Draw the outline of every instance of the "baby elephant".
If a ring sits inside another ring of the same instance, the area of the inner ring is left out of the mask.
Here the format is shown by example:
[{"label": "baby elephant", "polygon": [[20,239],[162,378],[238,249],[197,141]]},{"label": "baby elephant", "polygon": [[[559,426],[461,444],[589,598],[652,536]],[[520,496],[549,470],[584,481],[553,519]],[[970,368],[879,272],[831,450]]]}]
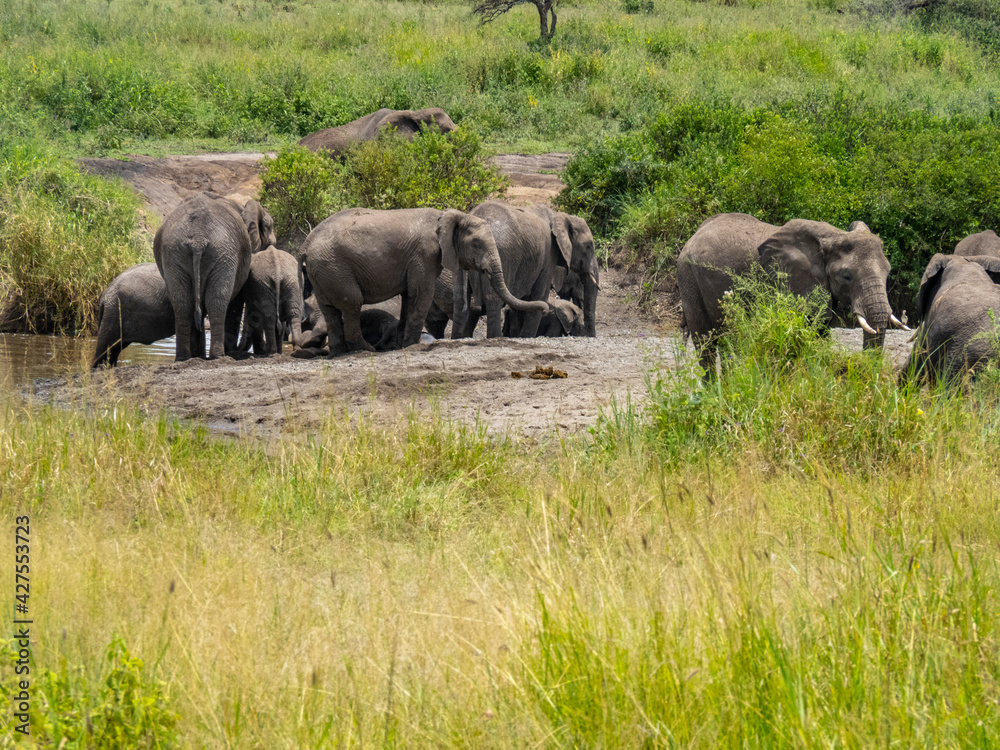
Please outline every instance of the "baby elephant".
[{"label": "baby elephant", "polygon": [[915,336],[916,341],[905,372],[931,379],[958,375],[987,361],[1000,359],[1000,324],[1000,286],[993,282],[1000,281],[1000,259],[986,256],[963,257],[935,254],[929,263],[922,278],[917,300],[918,312],[924,317]]},{"label": "baby elephant", "polygon": [[[583,310],[571,301],[557,298],[549,301],[550,311],[542,317],[536,333],[537,337],[587,336]],[[507,337],[518,337],[517,333],[512,330],[517,320],[517,316],[509,310],[505,312],[502,336]]]},{"label": "baby elephant", "polygon": [[302,337],[302,303],[295,257],[270,245],[266,250],[252,256],[249,275],[240,293],[241,299],[245,307],[243,323],[243,338],[238,348],[246,352],[252,345],[255,354],[265,356],[282,353],[284,324],[289,324],[292,344],[298,346]]},{"label": "baby elephant", "polygon": [[[158,340],[170,337],[175,333],[174,311],[167,293],[165,284],[155,263],[143,263],[130,268],[114,279],[102,294],[99,301],[97,346],[92,364],[93,369],[103,364],[114,367],[122,350],[132,343],[150,344]],[[204,338],[200,342],[200,349],[204,351]]]},{"label": "baby elephant", "polygon": [[[379,352],[387,351],[400,348],[397,341],[398,319],[386,311],[376,308],[363,309],[360,318],[362,337]],[[300,347],[293,355],[299,358],[312,358],[318,356],[325,356],[329,353],[325,347],[327,330],[325,317],[319,308],[314,295],[305,300],[306,322],[302,326],[309,329],[301,336]]]}]

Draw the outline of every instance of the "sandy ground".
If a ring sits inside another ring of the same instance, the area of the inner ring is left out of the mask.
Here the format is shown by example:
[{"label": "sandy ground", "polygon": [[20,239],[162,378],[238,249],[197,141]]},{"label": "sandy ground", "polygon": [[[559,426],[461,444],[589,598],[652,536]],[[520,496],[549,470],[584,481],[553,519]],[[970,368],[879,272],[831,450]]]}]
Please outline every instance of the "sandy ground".
[{"label": "sandy ground", "polygon": [[[357,353],[333,359],[299,360],[287,353],[274,357],[124,366],[95,374],[37,382],[29,389],[35,398],[63,403],[110,403],[125,397],[152,411],[164,409],[180,416],[196,418],[221,431],[270,436],[317,425],[335,410],[394,423],[411,408],[459,420],[480,421],[492,433],[514,432],[544,441],[591,426],[612,403],[644,398],[646,373],[658,367],[671,367],[688,352],[676,331],[678,314],[667,293],[654,293],[651,304],[639,305],[642,277],[611,269],[602,273],[596,339],[484,340],[482,320],[476,339],[460,341],[444,340],[383,354]],[[202,190],[255,195],[260,187],[259,163],[264,154],[212,154],[200,156],[81,160],[88,172],[124,179],[146,198],[149,209],[163,216],[191,194]],[[557,174],[565,165],[569,154],[503,154],[494,158],[513,182],[506,199],[518,205],[550,201],[562,186]],[[908,356],[907,334],[891,331],[886,350],[898,367]],[[566,371],[565,379],[512,378],[512,372],[529,373],[540,365]],[[833,334],[846,348],[861,349],[861,331],[838,329]],[[391,302],[381,306],[399,314]]]}]

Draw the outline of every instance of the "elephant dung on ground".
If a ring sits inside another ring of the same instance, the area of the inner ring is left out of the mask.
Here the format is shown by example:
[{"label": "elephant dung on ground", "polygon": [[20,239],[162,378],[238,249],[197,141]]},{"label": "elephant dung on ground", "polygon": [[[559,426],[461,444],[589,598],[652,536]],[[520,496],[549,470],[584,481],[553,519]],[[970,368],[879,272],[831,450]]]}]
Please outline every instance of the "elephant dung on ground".
[{"label": "elephant dung on ground", "polygon": [[238,297],[244,306],[243,323],[243,339],[239,347],[244,352],[252,346],[255,354],[267,356],[282,353],[285,326],[289,326],[291,342],[297,347],[302,338],[303,303],[301,297],[296,259],[288,253],[271,246],[265,250],[252,256],[249,275]]},{"label": "elephant dung on ground", "polygon": [[732,289],[734,278],[761,266],[773,277],[778,271],[785,274],[784,283],[792,294],[806,296],[819,287],[829,293],[832,302],[827,317],[832,318],[836,306],[842,306],[857,316],[864,331],[864,348],[883,345],[886,327],[891,323],[904,327],[892,313],[886,290],[886,282],[890,269],[881,241],[863,222],[854,222],[848,232],[823,222],[795,219],[778,228],[745,214],[720,214],[705,221],[683,247],[677,262],[677,283],[683,311],[683,326],[702,350],[702,365],[707,375],[714,372],[714,350],[711,333],[723,322],[723,295]]},{"label": "elephant dung on ground", "polygon": [[115,367],[122,350],[133,343],[148,344],[175,335],[174,313],[163,279],[155,263],[143,263],[131,267],[115,278],[100,296],[98,315],[98,333],[95,354],[91,366],[95,368],[103,364]]},{"label": "elephant dung on ground", "polygon": [[418,209],[376,210],[354,208],[339,212],[320,223],[306,239],[300,251],[300,255],[327,323],[331,355],[356,350],[374,351],[372,345],[365,341],[360,328],[360,312],[363,304],[375,304],[401,294],[401,312],[397,335],[398,346],[408,346],[418,342],[433,298],[436,279],[444,267],[454,272],[460,269],[485,273],[492,288],[503,302],[515,309],[544,312],[549,308],[545,302],[525,302],[513,296],[507,288],[499,255],[489,224],[484,220],[457,210]]},{"label": "elephant dung on ground", "polygon": [[238,306],[232,304],[249,275],[251,255],[259,250],[262,238],[273,237],[273,222],[257,201],[250,201],[241,209],[235,202],[212,193],[201,193],[187,199],[168,215],[154,237],[153,250],[157,266],[163,278],[174,311],[177,341],[175,359],[180,362],[201,354],[202,349],[192,346],[192,338],[204,336],[204,315],[208,315],[212,331],[219,335],[213,335],[209,356],[214,359],[237,349],[240,322]]},{"label": "elephant dung on ground", "polygon": [[917,298],[918,313],[923,317],[915,337],[915,344],[904,372],[933,380],[960,375],[986,362],[1000,360],[1000,275],[1000,258],[989,256],[960,257],[952,255],[936,254],[931,259],[923,275]]},{"label": "elephant dung on ground", "polygon": [[340,156],[357,143],[376,139],[381,132],[391,130],[410,141],[419,132],[422,125],[445,134],[453,132],[457,126],[441,108],[432,107],[418,110],[395,110],[384,108],[340,126],[321,130],[306,136],[300,140],[299,144],[313,151],[326,151],[332,156]]},{"label": "elephant dung on ground", "polygon": [[[576,274],[583,282],[583,305],[586,336],[596,336],[596,301],[599,288],[599,271],[592,231],[582,218],[553,210],[547,206],[514,207],[499,201],[487,201],[471,210],[471,214],[488,221],[494,235],[508,287],[515,296],[531,301],[546,302],[554,283],[568,274]],[[480,301],[487,318],[487,337],[493,338],[502,335],[503,323],[500,313],[503,303],[484,282],[481,276],[471,275],[469,281],[472,297]],[[533,311],[514,310],[510,317],[510,336],[535,337],[542,315],[549,311],[539,308]],[[465,306],[453,317],[453,329],[471,336],[464,313]],[[464,286],[459,274],[453,287],[456,294]]]},{"label": "elephant dung on ground", "polygon": [[1000,258],[1000,237],[992,230],[986,230],[981,232],[970,235],[959,242],[955,247],[954,256],[971,257],[986,256]]}]

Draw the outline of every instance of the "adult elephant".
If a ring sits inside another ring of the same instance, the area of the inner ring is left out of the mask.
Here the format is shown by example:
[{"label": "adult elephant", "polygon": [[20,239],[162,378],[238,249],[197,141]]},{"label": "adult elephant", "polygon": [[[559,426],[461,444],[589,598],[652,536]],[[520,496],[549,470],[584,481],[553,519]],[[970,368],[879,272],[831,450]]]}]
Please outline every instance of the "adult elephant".
[{"label": "adult elephant", "polygon": [[238,303],[244,306],[243,325],[243,340],[238,348],[244,352],[252,346],[255,354],[266,356],[282,353],[284,327],[289,326],[292,344],[298,346],[302,338],[303,302],[298,279],[297,262],[291,254],[270,246],[265,250],[252,256],[248,277],[239,294]]},{"label": "adult elephant", "polygon": [[[599,288],[599,272],[592,232],[583,218],[552,210],[544,204],[521,208],[497,201],[487,201],[474,208],[470,213],[487,221],[495,239],[508,287],[514,295],[522,299],[545,302],[554,283],[569,273],[576,274],[584,283],[583,303],[585,333],[592,337],[596,335],[596,301]],[[475,299],[480,301],[487,318],[487,338],[502,336],[501,308],[504,302],[479,278],[472,276],[470,285]],[[547,309],[519,310],[515,308],[511,315],[510,336],[535,337],[539,324]],[[470,335],[463,313],[466,307],[454,312],[453,329]],[[463,287],[462,274],[457,274],[454,287],[456,291]]]},{"label": "adult elephant", "polygon": [[454,273],[460,269],[484,273],[498,296],[514,309],[548,311],[545,302],[525,302],[513,296],[505,284],[503,268],[489,224],[484,220],[457,210],[417,209],[375,210],[354,208],[339,212],[320,223],[303,243],[300,255],[327,323],[331,354],[357,350],[375,351],[363,338],[360,326],[360,312],[363,304],[374,304],[401,294],[402,298],[397,340],[399,347],[418,343],[433,297],[435,281],[444,267]]},{"label": "adult elephant", "polygon": [[324,129],[306,136],[300,140],[299,144],[313,151],[326,151],[332,156],[339,156],[357,143],[376,139],[381,132],[391,130],[410,141],[420,130],[422,125],[445,134],[453,132],[457,126],[441,108],[432,107],[418,110],[395,110],[384,108],[341,126]]},{"label": "adult elephant", "polygon": [[260,242],[273,240],[273,231],[268,229],[269,216],[256,201],[250,201],[241,209],[235,202],[212,193],[201,193],[187,199],[168,215],[154,237],[153,250],[157,266],[164,280],[174,313],[177,339],[175,361],[184,361],[201,351],[192,347],[192,337],[204,336],[204,316],[207,311],[213,333],[211,344],[209,358],[214,359],[236,349],[239,329],[239,311],[229,306],[241,289],[249,273],[251,255],[260,250]]},{"label": "adult elephant", "polygon": [[114,367],[117,363],[121,351],[132,343],[150,344],[173,335],[175,331],[174,312],[162,277],[155,263],[143,263],[129,268],[111,282],[100,297],[98,312],[98,333],[95,354],[91,366],[95,368],[103,364]]},{"label": "adult elephant", "polygon": [[718,215],[705,221],[685,245],[677,260],[677,279],[685,327],[702,351],[702,364],[707,374],[714,371],[714,348],[711,344],[711,333],[720,327],[723,319],[722,300],[725,293],[733,288],[733,278],[761,266],[770,273],[784,272],[789,292],[805,296],[819,287],[831,296],[830,318],[836,306],[844,306],[856,315],[864,333],[864,347],[882,346],[889,322],[904,327],[892,313],[886,290],[886,282],[890,269],[881,241],[863,222],[854,222],[847,232],[824,222],[795,219],[780,227],[765,223],[750,215],[731,213]]},{"label": "adult elephant", "polygon": [[987,256],[1000,259],[1000,237],[992,230],[987,230],[970,235],[959,242],[954,251],[954,256],[969,257]]},{"label": "adult elephant", "polygon": [[1000,285],[1000,258],[988,256],[963,257],[952,255],[936,254],[931,259],[922,277],[917,299],[917,309],[922,319],[905,373],[932,379],[952,377],[974,368],[982,363],[1000,358]]}]

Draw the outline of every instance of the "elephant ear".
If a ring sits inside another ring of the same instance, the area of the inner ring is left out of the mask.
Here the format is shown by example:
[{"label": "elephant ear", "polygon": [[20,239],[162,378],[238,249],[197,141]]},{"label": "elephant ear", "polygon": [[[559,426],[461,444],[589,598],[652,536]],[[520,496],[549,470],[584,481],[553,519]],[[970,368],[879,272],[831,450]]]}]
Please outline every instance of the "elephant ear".
[{"label": "elephant ear", "polygon": [[922,277],[917,297],[917,313],[921,318],[927,314],[940,287],[943,273],[948,264],[952,261],[954,256],[942,254],[935,254],[928,264]]},{"label": "elephant ear", "polygon": [[413,111],[409,110],[401,110],[395,111],[383,118],[380,129],[394,128],[398,134],[416,135],[420,129],[420,121],[414,117]]},{"label": "elephant ear", "polygon": [[826,254],[832,240],[843,232],[826,223],[797,219],[788,222],[776,231],[757,248],[761,265],[773,276],[778,272],[787,274],[787,290],[796,295],[807,296],[817,287],[826,288]]},{"label": "elephant ear", "polygon": [[442,267],[450,271],[454,274],[460,270],[457,253],[455,246],[455,234],[461,222],[467,218],[465,214],[455,209],[444,210],[439,218],[437,228],[437,237],[441,255],[440,260]]},{"label": "elephant ear", "polygon": [[1000,258],[989,256],[971,256],[966,259],[982,266],[994,283],[1000,283]]},{"label": "elephant ear", "polygon": [[242,213],[243,220],[250,238],[251,250],[253,254],[258,253],[264,249],[262,243],[263,208],[260,203],[255,200],[249,200],[243,208]]},{"label": "elephant ear", "polygon": [[570,234],[571,228],[570,215],[560,212],[550,212],[549,221],[552,234],[561,257],[567,269],[571,268],[573,252],[573,243]]}]

